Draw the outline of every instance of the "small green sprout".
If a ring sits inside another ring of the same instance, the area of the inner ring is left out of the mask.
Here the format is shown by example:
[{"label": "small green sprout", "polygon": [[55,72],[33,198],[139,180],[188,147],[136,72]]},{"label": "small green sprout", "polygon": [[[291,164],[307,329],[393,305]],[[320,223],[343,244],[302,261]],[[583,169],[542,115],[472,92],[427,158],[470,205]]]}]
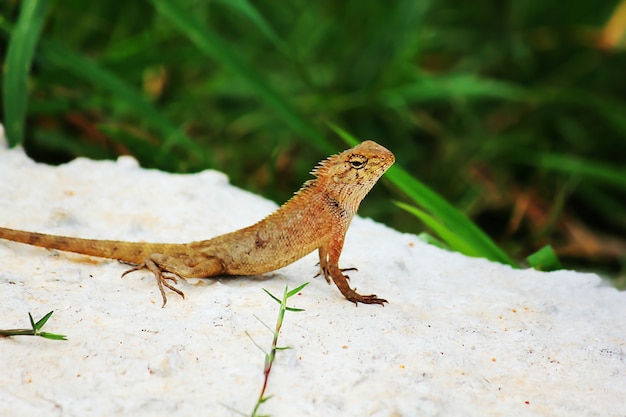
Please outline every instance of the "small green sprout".
[{"label": "small green sprout", "polygon": [[53,311],[51,311],[38,321],[35,323],[32,316],[30,312],[28,313],[32,329],[14,329],[0,330],[0,337],[7,337],[24,335],[27,336],[38,336],[53,340],[67,340],[66,336],[64,335],[57,334],[45,332],[41,332],[40,330],[46,323],[53,313]]},{"label": "small green sprout", "polygon": [[283,295],[282,300],[278,298],[265,289],[263,289],[270,297],[280,304],[279,312],[273,335],[272,347],[269,353],[264,351],[260,346],[253,341],[253,343],[265,353],[264,380],[261,392],[251,415],[251,417],[265,417],[258,414],[258,410],[261,405],[262,404],[271,398],[271,396],[265,396],[265,392],[268,384],[269,377],[275,357],[277,351],[291,348],[289,347],[280,347],[277,345],[280,329],[281,329],[284,317],[286,311],[299,312],[304,311],[304,309],[295,308],[287,306],[287,300],[301,291],[309,283],[307,282],[290,291],[286,285]]}]

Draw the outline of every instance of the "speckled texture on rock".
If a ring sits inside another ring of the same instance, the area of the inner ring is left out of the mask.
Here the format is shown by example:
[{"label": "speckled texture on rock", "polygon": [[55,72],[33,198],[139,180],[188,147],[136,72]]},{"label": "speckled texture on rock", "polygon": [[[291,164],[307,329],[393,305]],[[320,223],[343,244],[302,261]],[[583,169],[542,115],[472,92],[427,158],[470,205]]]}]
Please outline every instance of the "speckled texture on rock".
[{"label": "speckled texture on rock", "polygon": [[[127,266],[114,261],[78,256],[0,240],[0,328],[26,327],[28,311],[37,318],[52,310],[54,314],[44,330],[67,334],[69,341],[59,342],[25,336],[0,340],[0,416],[124,416],[235,416],[229,407],[249,414],[262,385],[263,353],[246,337],[246,332],[263,347],[270,347],[271,335],[254,316],[273,327],[278,307],[261,289],[265,288],[276,294],[310,280],[310,284],[291,303],[307,311],[287,314],[279,343],[294,349],[279,352],[267,391],[272,397],[260,410],[273,416],[475,416],[498,415],[535,416],[626,416],[626,294],[604,286],[596,275],[565,271],[550,273],[520,270],[443,251],[369,220],[356,218],[348,233],[341,266],[360,268],[351,274],[353,286],[389,299],[388,306],[353,306],[335,288],[312,276],[317,272],[315,253],[275,273],[260,277],[216,279],[182,284],[187,300],[171,295],[166,309],[160,308],[160,296],[152,277],[146,271],[119,278]],[[56,168],[31,162],[21,150],[0,149],[0,226],[50,233],[109,239],[182,242],[203,239],[250,224],[274,210],[276,204],[230,186],[224,174],[209,171],[193,175],[174,175],[140,168],[130,157],[107,163],[80,159]]]}]

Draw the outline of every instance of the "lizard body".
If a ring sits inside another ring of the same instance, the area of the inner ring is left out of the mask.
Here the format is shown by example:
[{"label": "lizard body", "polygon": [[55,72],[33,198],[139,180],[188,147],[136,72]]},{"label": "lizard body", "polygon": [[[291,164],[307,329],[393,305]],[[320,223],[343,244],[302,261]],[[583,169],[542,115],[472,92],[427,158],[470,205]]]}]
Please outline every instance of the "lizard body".
[{"label": "lizard body", "polygon": [[233,275],[258,275],[281,268],[318,249],[320,261],[320,271],[330,285],[331,278],[343,295],[353,303],[382,304],[387,301],[372,295],[360,295],[350,288],[347,279],[338,265],[347,229],[362,200],[382,175],[395,161],[394,155],[384,147],[372,141],[365,141],[355,147],[322,161],[311,173],[315,178],[307,181],[295,195],[276,211],[254,225],[206,240],[181,244],[132,242],[88,239],[51,235],[4,228],[0,227],[0,238],[46,248],[118,260],[137,265],[123,274],[146,268],[155,275],[165,305],[167,300],[164,287],[168,288],[185,298],[184,294],[167,281],[179,278],[204,278]]}]

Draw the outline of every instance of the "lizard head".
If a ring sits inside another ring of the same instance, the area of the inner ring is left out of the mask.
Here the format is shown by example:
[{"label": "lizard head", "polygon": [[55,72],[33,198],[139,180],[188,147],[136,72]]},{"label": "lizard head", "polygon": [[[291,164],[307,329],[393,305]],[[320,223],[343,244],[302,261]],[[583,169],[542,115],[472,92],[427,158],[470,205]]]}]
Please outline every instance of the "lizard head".
[{"label": "lizard head", "polygon": [[317,177],[317,185],[323,187],[326,193],[342,205],[344,209],[355,213],[361,201],[384,173],[395,161],[395,156],[389,150],[373,141],[368,140],[339,154],[330,157],[319,164],[311,173]]}]

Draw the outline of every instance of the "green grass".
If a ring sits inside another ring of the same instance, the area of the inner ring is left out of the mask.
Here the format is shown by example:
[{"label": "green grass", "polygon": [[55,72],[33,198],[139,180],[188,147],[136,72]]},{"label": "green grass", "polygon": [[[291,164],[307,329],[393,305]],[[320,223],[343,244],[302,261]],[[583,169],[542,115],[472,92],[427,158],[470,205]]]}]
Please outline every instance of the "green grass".
[{"label": "green grass", "polygon": [[425,223],[449,248],[515,265],[550,244],[566,267],[585,268],[620,276],[625,271],[626,199],[624,160],[626,153],[626,84],[622,73],[626,63],[626,41],[600,48],[601,31],[619,2],[592,4],[579,0],[562,7],[537,0],[522,3],[394,2],[308,2],[192,1],[104,2],[11,0],[0,4],[0,51],[3,55],[2,118],[10,143],[22,143],[33,157],[57,164],[79,155],[109,159],[121,154],[133,154],[144,166],[182,173],[215,167],[227,173],[235,184],[280,201],[286,200],[306,178],[314,163],[346,146],[328,124],[339,126],[356,139],[375,139],[396,153],[398,162],[386,176],[387,187],[375,187],[360,212],[408,232],[422,232]]},{"label": "green grass", "polygon": [[3,68],[3,104],[4,114],[3,118],[7,136],[10,144],[15,145],[22,142],[24,138],[24,133],[28,98],[27,81],[35,50],[45,18],[48,5],[48,1],[25,1],[17,23],[12,31],[12,38],[6,54],[6,58]]},{"label": "green grass", "polygon": [[[263,289],[271,298],[279,304],[279,310],[274,329],[263,323],[273,336],[270,351],[265,350],[246,333],[257,347],[264,353],[265,358],[263,372],[263,384],[258,398],[250,415],[252,417],[264,417],[259,412],[260,407],[271,398],[271,395],[267,395],[269,379],[276,356],[277,352],[288,349],[291,347],[278,346],[278,341],[286,312],[303,312],[304,310],[299,308],[289,307],[287,304],[288,299],[301,292],[303,288],[307,286],[307,282],[290,291],[287,285],[284,290],[282,298],[278,298],[265,289]],[[245,414],[236,410],[231,410],[238,414],[245,416]]]},{"label": "green grass", "polygon": [[54,312],[52,311],[46,314],[46,315],[36,322],[34,320],[30,312],[28,314],[31,327],[30,329],[4,329],[0,330],[0,338],[4,337],[25,336],[37,336],[52,340],[67,340],[67,336],[64,335],[40,331],[47,322]]}]

